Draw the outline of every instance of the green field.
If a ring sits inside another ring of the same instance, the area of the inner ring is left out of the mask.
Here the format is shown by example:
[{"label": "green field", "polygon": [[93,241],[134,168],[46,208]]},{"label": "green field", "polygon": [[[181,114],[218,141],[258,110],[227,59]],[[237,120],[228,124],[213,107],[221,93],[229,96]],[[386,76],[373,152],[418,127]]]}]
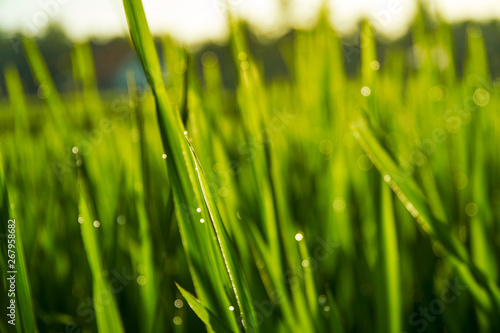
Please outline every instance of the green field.
[{"label": "green field", "polygon": [[[421,11],[411,27],[412,55],[399,46],[385,47],[382,61],[373,29],[367,21],[362,24],[359,44],[350,46],[348,54],[357,54],[361,61],[354,74],[346,72],[346,51],[338,34],[328,25],[325,12],[313,30],[296,30],[279,50],[288,74],[265,79],[265,66],[251,53],[245,24],[230,17],[232,63],[222,63],[215,52],[192,53],[168,37],[152,38],[140,0],[123,0],[131,38],[149,84],[144,90],[132,73],[127,73],[128,92],[99,91],[90,44],[74,44],[71,55],[75,91],[59,93],[35,40],[23,39],[23,49],[39,94],[28,95],[15,65],[4,67],[6,99],[0,101],[0,198],[1,332],[391,332],[500,332],[500,301],[499,270],[500,241],[500,88],[492,75],[480,26],[471,22],[463,36],[455,36],[451,25],[441,21],[429,23]],[[10,250],[15,250],[16,287],[16,326],[9,324],[8,305]],[[221,68],[229,68],[237,79],[234,90],[223,86]],[[466,39],[465,58],[458,62],[454,38]],[[15,247],[8,245],[13,233],[7,220],[15,218]]]}]

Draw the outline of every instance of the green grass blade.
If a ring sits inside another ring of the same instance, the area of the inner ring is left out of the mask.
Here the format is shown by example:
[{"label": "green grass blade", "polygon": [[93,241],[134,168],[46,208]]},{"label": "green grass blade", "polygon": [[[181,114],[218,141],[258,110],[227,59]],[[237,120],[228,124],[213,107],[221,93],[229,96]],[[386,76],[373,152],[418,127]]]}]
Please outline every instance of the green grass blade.
[{"label": "green grass blade", "polygon": [[5,80],[6,84],[12,111],[13,111],[16,130],[19,133],[26,133],[29,128],[29,121],[27,113],[27,107],[25,97],[21,80],[19,73],[16,67],[12,64],[5,67]]},{"label": "green grass blade", "polygon": [[146,332],[151,332],[153,328],[154,315],[157,311],[158,297],[154,260],[154,249],[150,218],[147,210],[146,203],[145,187],[147,183],[147,179],[145,173],[145,164],[146,142],[143,116],[135,96],[136,92],[135,79],[130,75],[128,79],[129,87],[129,93],[131,98],[132,110],[131,120],[132,124],[132,133],[138,133],[136,140],[132,139],[132,143],[134,184],[142,184],[134,189],[135,202],[139,226],[140,246],[140,263],[144,265],[144,271],[143,275],[146,280],[146,284],[141,288],[141,292],[143,303],[144,323]]},{"label": "green grass blade", "polygon": [[203,306],[198,299],[197,299],[191,294],[179,285],[176,283],[177,288],[178,288],[182,295],[193,310],[202,321],[208,326],[212,328],[215,332],[219,333],[228,333],[233,332],[225,326],[222,320],[218,318],[218,317]]},{"label": "green grass blade", "polygon": [[396,333],[401,331],[401,303],[400,296],[401,292],[400,285],[400,279],[398,255],[399,251],[397,241],[396,220],[395,222],[391,191],[386,186],[382,186],[382,212],[379,225],[379,260],[380,264],[379,268],[381,273],[379,281],[381,284],[381,299],[376,309],[382,314],[379,318],[379,331],[386,332]]},{"label": "green grass blade", "polygon": [[[201,167],[196,161],[189,145],[179,113],[172,110],[168,100],[159,61],[153,39],[146,21],[144,10],[140,0],[125,0],[124,5],[133,42],[155,97],[158,121],[164,147],[168,157],[167,161],[169,174],[172,181],[172,186],[181,230],[184,240],[188,237],[195,239],[193,234],[199,234],[204,244],[212,251],[209,258],[214,261],[215,269],[218,275],[210,274],[212,282],[217,288],[224,307],[234,297],[237,303],[243,328],[247,330],[257,330],[257,324],[249,292],[245,282],[229,237],[220,219],[209,191],[208,186],[204,186],[205,179],[197,183],[196,178]],[[210,218],[209,231],[204,228],[205,224],[200,224],[193,215],[181,211],[185,207],[190,207],[194,210],[204,202],[202,211],[207,212]],[[194,259],[199,258],[200,254],[193,254],[188,247],[187,255],[192,257],[191,268],[194,264]],[[201,287],[201,281],[206,282],[194,274],[193,278],[196,286]],[[230,315],[226,314],[229,322],[234,326],[235,322]],[[204,290],[202,301],[208,301],[206,296],[207,290]],[[226,295],[228,287],[235,295]],[[185,249],[188,242],[184,241]],[[193,208],[193,200],[196,205]],[[206,285],[203,289],[209,289]]]},{"label": "green grass blade", "polygon": [[[0,233],[5,240],[0,243],[1,247],[0,252],[2,256],[0,260],[2,270],[1,274],[3,281],[7,281],[6,278],[12,275],[5,272],[7,271],[14,270],[18,273],[14,273],[15,279],[16,291],[15,304],[17,313],[15,323],[17,332],[38,332],[34,311],[29,275],[27,271],[27,265],[24,251],[22,233],[22,225],[26,224],[22,221],[16,218],[15,211],[10,203],[6,184],[4,180],[4,174],[2,166],[2,157],[0,154],[0,213],[1,223]],[[9,220],[15,220],[15,235],[13,244],[16,246],[11,250],[15,251],[14,263],[7,262],[8,255],[8,244],[7,240],[12,238],[7,236],[10,234],[8,226]],[[5,295],[8,294],[7,284],[2,283],[6,288]],[[12,268],[7,264],[13,264]]]},{"label": "green grass blade", "polygon": [[95,206],[88,190],[88,185],[81,157],[76,155],[79,173],[78,178],[80,189],[79,193],[80,195],[78,207],[79,214],[78,221],[81,227],[81,234],[87,258],[92,275],[93,295],[94,299],[106,299],[107,301],[100,304],[101,309],[96,311],[97,328],[101,332],[125,332],[116,301],[104,274],[105,268],[98,238],[98,234],[100,223],[97,219],[95,211]]},{"label": "green grass blade", "polygon": [[38,83],[39,87],[46,96],[48,105],[58,130],[62,132],[64,138],[68,132],[68,123],[71,117],[69,117],[64,104],[57,90],[54,82],[48,68],[38,47],[33,39],[25,38],[23,42],[24,49],[33,75]]},{"label": "green grass blade", "polygon": [[468,269],[468,273],[473,275],[480,286],[489,292],[489,300],[485,299],[483,293],[473,293],[477,288],[470,288],[471,294],[482,308],[493,314],[496,308],[500,309],[500,294],[499,289],[495,282],[490,280],[472,264],[468,253],[465,247],[451,232],[446,224],[432,216],[426,203],[421,193],[416,185],[410,177],[403,177],[394,163],[387,153],[376,140],[370,132],[364,120],[360,118],[352,127],[356,138],[369,157],[382,175],[383,179],[392,189],[406,208],[424,231],[441,242],[451,256],[456,259],[452,263],[462,262]]}]

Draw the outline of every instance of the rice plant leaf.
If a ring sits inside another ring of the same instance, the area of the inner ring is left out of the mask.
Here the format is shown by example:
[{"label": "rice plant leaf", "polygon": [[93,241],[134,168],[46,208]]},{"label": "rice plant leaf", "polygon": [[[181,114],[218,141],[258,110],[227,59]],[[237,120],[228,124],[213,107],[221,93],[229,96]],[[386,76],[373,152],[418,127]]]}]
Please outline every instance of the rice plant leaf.
[{"label": "rice plant leaf", "polygon": [[[16,291],[15,304],[18,314],[15,321],[17,332],[38,332],[32,300],[32,295],[23,244],[22,231],[22,225],[26,224],[22,221],[16,218],[16,214],[10,203],[6,184],[4,180],[4,175],[0,156],[0,215],[1,221],[0,234],[2,237],[0,244],[0,254],[2,258],[0,262],[2,269],[1,276],[5,282],[8,277],[15,276]],[[8,244],[7,240],[12,238],[8,237],[10,233],[8,229],[9,220],[15,221],[14,248],[9,250],[15,251],[15,255],[14,262],[7,261],[8,256]],[[5,295],[9,294],[7,284],[4,284],[6,288]],[[14,271],[17,273],[5,273],[8,271]],[[13,264],[12,268],[7,264]]]},{"label": "rice plant leaf", "polygon": [[331,311],[331,316],[329,321],[330,323],[330,330],[331,332],[340,333],[344,333],[345,331],[343,327],[341,318],[339,310],[334,298],[332,292],[329,287],[327,290],[327,298]]},{"label": "rice plant leaf", "polygon": [[176,283],[177,288],[178,288],[182,295],[193,310],[202,321],[208,326],[212,328],[215,332],[228,333],[233,332],[224,325],[223,321],[210,311],[203,306],[197,298],[183,288],[178,284]]},{"label": "rice plant leaf", "polygon": [[78,207],[79,213],[78,221],[81,227],[81,234],[90,269],[92,274],[93,298],[97,300],[106,298],[106,302],[101,302],[96,312],[97,327],[100,332],[115,332],[119,333],[125,331],[122,323],[117,304],[104,273],[105,269],[98,239],[98,228],[100,223],[97,219],[93,201],[90,194],[81,156],[77,155],[78,173],[78,178],[80,189],[79,193],[80,195]]},{"label": "rice plant leaf", "polygon": [[450,261],[455,264],[459,262],[465,265],[468,273],[473,275],[475,279],[474,281],[490,294],[489,300],[485,302],[483,296],[473,292],[474,289],[469,289],[479,305],[489,313],[493,313],[500,308],[500,290],[494,281],[492,281],[471,262],[470,257],[465,247],[451,232],[447,225],[431,214],[426,202],[417,186],[413,181],[410,176],[403,174],[385,150],[378,142],[371,133],[364,119],[360,117],[357,121],[352,124],[352,128],[354,135],[363,149],[380,172],[384,180],[391,188],[406,208],[424,231],[441,242],[450,256],[457,260]]},{"label": "rice plant leaf", "polygon": [[[206,280],[201,278],[202,271],[199,266],[194,268],[195,260],[200,260],[200,251],[196,251],[196,247],[206,246],[210,252],[208,258],[213,261],[215,267],[209,267],[215,274],[210,274],[211,282],[215,285],[224,306],[234,297],[237,303],[243,328],[257,330],[256,319],[248,288],[244,279],[232,244],[209,193],[209,187],[205,185],[206,179],[200,182],[199,171],[202,167],[196,161],[188,141],[180,115],[170,106],[154,41],[148,26],[141,0],[123,0],[130,32],[134,45],[142,64],[156,101],[158,121],[164,148],[168,157],[167,163],[176,205],[183,244],[188,256],[193,275],[195,286],[201,289],[197,291],[203,293],[201,298],[205,303],[209,299],[207,295],[209,290]],[[204,224],[196,223],[192,214],[183,210],[184,206],[194,210],[202,204],[210,218],[210,230],[205,229]],[[239,321],[235,322],[232,316],[225,314],[231,326],[238,326]],[[233,295],[226,295],[226,288],[232,290]],[[196,239],[196,235],[204,240],[201,245]],[[185,241],[189,236],[190,242]],[[213,304],[218,303],[213,300]]]},{"label": "rice plant leaf", "polygon": [[194,151],[193,147],[189,144],[193,158],[196,164],[196,170],[205,205],[210,215],[210,218],[217,237],[217,241],[219,245],[224,258],[225,264],[230,277],[233,288],[243,319],[243,325],[249,325],[251,328],[244,327],[253,331],[258,331],[258,327],[251,299],[252,299],[242,271],[239,265],[238,258],[228,233],[223,224],[213,197],[210,192],[210,188],[208,184],[207,179],[200,162]]},{"label": "rice plant leaf", "polygon": [[377,309],[382,314],[379,318],[379,331],[396,333],[401,331],[401,323],[400,276],[400,272],[399,262],[397,256],[399,252],[397,241],[396,223],[393,209],[392,196],[389,188],[382,186],[382,212],[379,227],[379,246],[380,276],[379,281],[381,284],[381,300]]},{"label": "rice plant leaf", "polygon": [[72,118],[68,114],[60,96],[57,90],[47,65],[35,41],[29,38],[23,38],[23,45],[31,71],[39,86],[39,92],[46,96],[47,102],[53,118],[53,120],[58,130],[62,132],[63,136],[67,135],[68,129],[68,124]]},{"label": "rice plant leaf", "polygon": [[146,146],[144,128],[144,120],[139,108],[138,103],[134,99],[136,87],[134,78],[131,74],[128,79],[132,108],[132,115],[131,119],[133,131],[139,134],[139,140],[132,143],[132,150],[134,158],[133,170],[134,178],[134,183],[139,183],[143,185],[135,189],[135,201],[139,228],[140,242],[141,242],[139,259],[141,264],[145,266],[143,275],[146,279],[147,283],[141,290],[144,312],[144,323],[146,332],[151,332],[153,325],[153,317],[156,311],[158,300],[157,288],[154,262],[153,258],[154,250],[151,229],[151,223],[146,206],[146,196],[144,188],[147,181],[145,174],[145,156]]},{"label": "rice plant leaf", "polygon": [[14,118],[16,130],[19,133],[23,132],[24,133],[29,129],[29,123],[27,113],[27,107],[22,84],[20,76],[18,71],[15,65],[9,64],[5,70],[5,81],[7,89],[9,95],[9,99],[12,109],[14,113]]}]

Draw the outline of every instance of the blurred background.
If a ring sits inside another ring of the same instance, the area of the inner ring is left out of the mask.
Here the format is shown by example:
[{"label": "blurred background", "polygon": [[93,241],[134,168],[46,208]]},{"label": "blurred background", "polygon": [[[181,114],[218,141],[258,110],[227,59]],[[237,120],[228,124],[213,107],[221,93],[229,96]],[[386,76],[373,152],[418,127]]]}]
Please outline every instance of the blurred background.
[{"label": "blurred background", "polygon": [[[121,1],[41,0],[37,1],[25,0],[13,1],[3,0],[0,4],[0,66],[10,63],[16,64],[29,92],[34,93],[35,85],[29,78],[28,64],[22,54],[21,36],[29,36],[37,39],[58,88],[63,92],[72,90],[70,51],[72,43],[90,40],[91,49],[95,58],[97,81],[100,89],[126,89],[126,70],[132,70],[139,77],[138,81],[145,83],[139,63],[127,41],[127,27]],[[278,51],[281,45],[292,39],[293,29],[312,29],[318,21],[321,9],[325,4],[324,0],[260,0],[256,1],[240,0],[218,0],[145,0],[144,5],[151,31],[158,35],[167,35],[199,56],[209,49],[221,56],[225,86],[234,87],[234,79],[224,63],[228,63],[229,50],[227,45],[229,33],[227,21],[227,9],[242,18],[248,25],[249,40],[257,58],[264,62],[266,77],[287,75],[284,62]],[[381,44],[379,51],[383,62],[384,48],[392,44],[405,46],[408,50],[407,56],[411,57],[412,49],[410,25],[418,11],[418,0],[330,0],[325,2],[329,8],[329,22],[342,38],[347,73],[354,74],[359,68],[360,53],[351,50],[359,45],[359,29],[361,21],[366,18],[371,22]],[[499,75],[500,60],[492,54],[500,45],[500,41],[496,36],[497,20],[500,16],[500,3],[494,0],[460,1],[446,0],[427,1],[419,1],[426,9],[430,19],[441,19],[453,25],[457,58],[463,61],[466,41],[462,37],[468,21],[473,20],[481,24],[488,49],[491,68],[495,76]]]}]

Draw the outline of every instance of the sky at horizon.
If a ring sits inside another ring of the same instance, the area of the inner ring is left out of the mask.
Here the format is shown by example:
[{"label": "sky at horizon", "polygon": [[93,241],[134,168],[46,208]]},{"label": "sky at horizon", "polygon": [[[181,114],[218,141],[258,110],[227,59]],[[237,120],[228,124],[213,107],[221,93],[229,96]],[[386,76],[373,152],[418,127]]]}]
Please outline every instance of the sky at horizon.
[{"label": "sky at horizon", "polygon": [[[254,30],[262,36],[278,36],[293,27],[307,27],[314,23],[325,0],[289,0],[286,13],[281,5],[285,1],[275,0],[143,0],[148,21],[153,32],[160,33],[168,33],[188,44],[197,44],[209,41],[216,42],[224,40],[227,36],[226,12],[227,8],[248,21]],[[122,1],[118,0],[0,0],[0,29],[9,32],[19,31],[25,34],[34,35],[42,33],[51,20],[60,23],[71,38],[79,40],[94,36],[110,37],[127,34],[127,27]],[[330,19],[333,26],[342,33],[347,33],[353,30],[362,17],[369,17],[377,30],[388,37],[397,37],[405,33],[417,8],[415,0],[327,0],[331,15]],[[470,19],[481,20],[500,19],[500,0],[426,0],[432,12],[439,13],[446,21],[454,22]]]}]

